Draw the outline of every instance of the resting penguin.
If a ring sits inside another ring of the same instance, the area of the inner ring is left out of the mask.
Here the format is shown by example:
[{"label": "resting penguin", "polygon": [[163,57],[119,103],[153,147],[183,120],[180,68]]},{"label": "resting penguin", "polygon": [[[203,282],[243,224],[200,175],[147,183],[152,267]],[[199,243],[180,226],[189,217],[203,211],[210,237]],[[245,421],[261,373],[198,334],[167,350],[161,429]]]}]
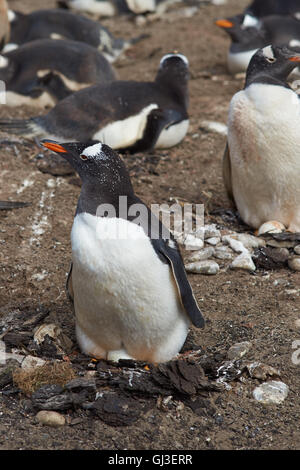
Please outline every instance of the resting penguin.
[{"label": "resting penguin", "polygon": [[78,173],[83,182],[71,233],[72,255],[72,265],[67,284],[69,295],[73,300],[76,318],[76,335],[82,351],[94,357],[118,361],[121,357],[153,362],[163,362],[172,359],[180,350],[186,338],[191,323],[200,328],[204,326],[204,322],[186,275],[183,262],[176,241],[150,210],[135,194],[125,165],[116,153],[107,145],[99,143],[90,146],[85,143],[59,143],[47,140],[42,142],[43,146],[58,153],[68,161]]},{"label": "resting penguin", "polygon": [[245,14],[251,16],[255,22],[256,21],[261,18],[266,16],[275,14],[278,15],[292,15],[299,16],[296,14],[300,14],[300,0],[254,0],[245,11]]},{"label": "resting penguin", "polygon": [[18,48],[0,56],[0,80],[4,80],[6,87],[5,99],[8,106],[17,106],[23,104],[28,104],[32,106],[53,106],[59,101],[76,91],[96,83],[103,83],[113,81],[116,77],[111,65],[101,53],[93,47],[76,41],[61,40],[58,48],[57,40],[43,39],[30,42]]},{"label": "resting penguin", "polygon": [[111,62],[115,61],[123,52],[139,41],[148,36],[144,34],[129,40],[125,40],[121,38],[116,38],[103,26],[98,22],[77,14],[67,11],[59,9],[52,9],[48,10],[38,10],[28,14],[23,13],[10,10],[9,15],[11,26],[11,36],[10,43],[6,45],[5,50],[10,50],[19,46],[24,43],[38,39],[66,39],[78,41],[86,43],[96,48],[105,55],[107,59]]},{"label": "resting penguin", "polygon": [[228,139],[223,162],[224,181],[229,197],[233,199],[243,221],[255,229],[269,221],[277,221],[284,225],[289,231],[300,232],[300,104],[299,96],[289,86],[286,80],[293,68],[300,63],[300,55],[288,49],[269,45],[255,53],[250,62],[247,72],[245,88],[234,95],[230,104],[228,122]]},{"label": "resting penguin", "polygon": [[141,14],[157,12],[161,13],[165,11],[168,5],[178,2],[180,0],[67,0],[63,1],[57,1],[58,5],[62,8],[70,8],[76,11],[84,12],[99,16],[108,17],[120,14]]},{"label": "resting penguin", "polygon": [[[292,17],[286,16],[273,15],[262,18],[260,22],[255,26],[245,26],[245,15],[237,15],[237,16],[222,20],[215,21],[217,25],[225,30],[230,37],[232,42],[229,50],[227,60],[229,72],[233,74],[236,73],[246,71],[251,58],[257,50],[271,44],[281,46],[286,46],[297,52],[300,51],[300,21]],[[293,71],[294,76],[299,73],[298,69]]]},{"label": "resting penguin", "polygon": [[45,115],[23,120],[0,121],[0,129],[12,133],[21,134],[30,138],[50,138],[60,141],[72,140],[83,141],[91,140],[100,141],[115,149],[121,149],[127,152],[147,151],[156,148],[168,148],[178,144],[186,135],[189,126],[188,109],[188,88],[189,66],[187,58],[180,54],[166,54],[161,60],[154,82],[116,81],[86,88],[74,93],[61,101]]},{"label": "resting penguin", "polygon": [[10,25],[8,17],[8,8],[6,0],[0,0],[0,50],[2,50],[4,46],[8,41],[10,36]]}]

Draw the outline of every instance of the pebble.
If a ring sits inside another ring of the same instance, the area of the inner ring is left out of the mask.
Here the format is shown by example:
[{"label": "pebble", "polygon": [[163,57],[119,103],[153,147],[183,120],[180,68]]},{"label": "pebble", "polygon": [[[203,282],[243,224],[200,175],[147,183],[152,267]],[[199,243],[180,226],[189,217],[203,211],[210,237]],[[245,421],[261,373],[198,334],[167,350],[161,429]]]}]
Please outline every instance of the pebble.
[{"label": "pebble", "polygon": [[263,239],[249,234],[243,233],[238,233],[234,236],[231,238],[235,238],[243,244],[246,248],[251,249],[258,248],[266,245],[266,241]]},{"label": "pebble", "polygon": [[222,237],[222,239],[223,243],[228,244],[232,249],[234,251],[238,253],[249,253],[247,249],[243,244],[242,242],[231,237],[231,236],[226,235]]},{"label": "pebble", "polygon": [[298,255],[300,255],[300,245],[298,245],[294,247],[294,252]]},{"label": "pebble", "polygon": [[250,254],[247,251],[246,253],[242,253],[233,260],[230,266],[231,269],[241,269],[249,271],[255,271],[256,269],[255,265],[252,259]]},{"label": "pebble", "polygon": [[245,342],[236,343],[230,347],[228,351],[227,352],[227,358],[230,360],[239,359],[243,357],[251,348],[252,347],[252,343],[247,341],[243,341]]},{"label": "pebble", "polygon": [[42,410],[37,413],[36,418],[38,422],[44,425],[54,427],[64,426],[66,421],[64,416],[59,413],[54,411],[50,411]]},{"label": "pebble", "polygon": [[231,251],[225,246],[220,246],[214,250],[214,257],[221,260],[228,260],[232,259],[233,255]]},{"label": "pebble", "polygon": [[259,386],[254,389],[253,394],[254,399],[261,403],[266,404],[280,404],[284,401],[288,394],[289,389],[287,385],[280,381],[269,381],[263,383]]},{"label": "pebble", "polygon": [[214,237],[221,237],[221,233],[219,229],[217,229],[215,224],[210,224],[212,225],[206,225],[204,228],[204,238],[206,239]]},{"label": "pebble", "polygon": [[285,231],[285,226],[281,223],[277,221],[267,221],[259,227],[258,232],[257,231],[258,236],[267,233],[280,233],[284,231]]},{"label": "pebble", "polygon": [[294,257],[296,258],[289,259],[288,264],[289,268],[295,271],[300,271],[300,257]]},{"label": "pebble", "polygon": [[32,369],[43,365],[47,362],[46,361],[38,357],[37,357],[29,355],[27,356],[26,356],[22,362],[21,367],[22,369],[27,370]]},{"label": "pebble", "polygon": [[248,371],[251,378],[257,378],[255,379],[265,380],[270,376],[275,376],[280,377],[281,374],[280,371],[266,364],[258,362],[254,362],[246,366]]},{"label": "pebble", "polygon": [[194,253],[189,259],[189,261],[202,261],[206,260],[214,255],[215,251],[214,248],[210,246],[211,247],[206,247]]},{"label": "pebble", "polygon": [[212,237],[207,239],[206,238],[205,242],[211,245],[215,246],[219,243],[220,243],[221,240],[220,237]]},{"label": "pebble", "polygon": [[194,236],[190,234],[187,235],[187,236],[182,239],[177,239],[178,243],[184,245],[184,248],[187,250],[199,250],[203,248],[204,247],[204,243],[202,239]]},{"label": "pebble", "polygon": [[214,261],[210,260],[207,260],[203,261],[199,261],[187,264],[185,267],[187,272],[189,272],[199,274],[203,274],[214,275],[218,273],[219,271],[219,264]]}]

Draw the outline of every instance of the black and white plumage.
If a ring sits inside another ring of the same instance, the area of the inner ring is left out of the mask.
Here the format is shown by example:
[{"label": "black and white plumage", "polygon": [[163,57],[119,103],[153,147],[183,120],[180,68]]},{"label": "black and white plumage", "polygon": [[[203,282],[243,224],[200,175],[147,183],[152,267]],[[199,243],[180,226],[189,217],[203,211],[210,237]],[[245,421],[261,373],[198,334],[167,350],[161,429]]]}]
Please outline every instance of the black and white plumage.
[{"label": "black and white plumage", "polygon": [[253,19],[255,21],[263,17],[270,15],[295,15],[300,14],[300,0],[253,0],[251,4],[247,8],[245,11],[245,14],[251,16]]},{"label": "black and white plumage", "polygon": [[300,186],[299,182],[300,168],[300,102],[299,97],[289,86],[286,80],[292,69],[300,63],[300,54],[296,54],[287,48],[273,47],[269,45],[255,53],[250,62],[247,72],[245,88],[234,95],[230,104],[228,122],[228,142],[224,156],[223,165],[224,182],[229,196],[233,199],[244,222],[256,229],[266,222],[271,221],[278,221],[291,231],[300,232]]},{"label": "black and white plumage", "polygon": [[158,12],[161,13],[165,11],[168,6],[178,2],[180,0],[64,0],[57,2],[59,7],[72,9],[75,11],[84,12],[95,15],[99,17],[109,17],[121,14],[137,14],[135,15]]},{"label": "black and white plumage", "polygon": [[77,41],[61,40],[58,48],[57,40],[43,39],[30,42],[5,54],[0,55],[0,80],[4,80],[6,87],[6,105],[17,106],[23,104],[28,104],[32,106],[53,106],[60,100],[74,92],[96,83],[105,83],[113,80],[117,77],[112,67],[105,57],[95,48],[86,44]]},{"label": "black and white plumage", "polygon": [[183,261],[175,241],[166,228],[162,231],[161,223],[150,210],[135,194],[125,165],[116,153],[107,145],[99,143],[91,145],[84,143],[59,143],[47,140],[41,142],[43,146],[63,156],[77,171],[83,182],[71,233],[72,253],[72,264],[67,284],[69,296],[74,302],[77,338],[82,351],[95,357],[116,360],[126,358],[156,362],[168,361],[179,352],[186,338],[191,322],[197,327],[204,327],[204,322],[185,272]]},{"label": "black and white plumage", "polygon": [[[237,73],[246,71],[251,58],[257,50],[271,44],[277,46],[286,46],[297,52],[300,50],[300,21],[290,16],[285,16],[273,15],[262,18],[256,24],[252,24],[245,15],[237,15],[233,17],[216,21],[216,24],[223,29],[231,37],[231,44],[228,53],[227,62],[230,73]],[[293,74],[299,73],[297,69]]]},{"label": "black and white plumage", "polygon": [[7,1],[5,0],[0,0],[0,50],[2,50],[4,46],[8,41],[10,36],[10,25],[8,17],[8,8]]},{"label": "black and white plumage", "polygon": [[9,16],[11,28],[11,34],[10,41],[6,46],[4,50],[9,51],[27,42],[39,39],[73,40],[85,43],[98,49],[111,62],[115,61],[123,52],[147,36],[143,34],[135,38],[127,40],[120,38],[115,38],[110,31],[98,22],[81,15],[76,14],[65,10],[57,9],[47,9],[45,10],[36,10],[29,14],[26,14],[16,11],[9,10]]},{"label": "black and white plumage", "polygon": [[161,60],[156,77],[153,82],[118,81],[86,88],[73,94],[61,101],[45,115],[25,120],[0,121],[0,129],[30,137],[49,138],[60,141],[72,140],[81,141],[93,140],[102,142],[115,149],[131,152],[151,150],[155,148],[168,148],[178,144],[185,136],[189,125],[188,110],[188,89],[189,67],[187,58],[180,54],[166,54]]}]

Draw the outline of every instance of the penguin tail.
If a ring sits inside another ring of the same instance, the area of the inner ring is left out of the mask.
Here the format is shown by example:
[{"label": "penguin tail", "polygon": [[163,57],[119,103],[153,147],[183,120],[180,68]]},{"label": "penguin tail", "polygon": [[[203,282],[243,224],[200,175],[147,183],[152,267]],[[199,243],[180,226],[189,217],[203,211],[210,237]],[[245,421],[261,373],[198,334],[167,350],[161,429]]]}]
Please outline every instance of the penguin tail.
[{"label": "penguin tail", "polygon": [[10,133],[8,134],[23,135],[28,137],[32,137],[40,135],[39,134],[38,130],[32,119],[29,119],[25,120],[0,120],[0,131]]},{"label": "penguin tail", "polygon": [[137,44],[139,42],[150,37],[152,35],[144,33],[146,34],[142,34],[129,40],[128,39],[128,44],[131,45]]}]

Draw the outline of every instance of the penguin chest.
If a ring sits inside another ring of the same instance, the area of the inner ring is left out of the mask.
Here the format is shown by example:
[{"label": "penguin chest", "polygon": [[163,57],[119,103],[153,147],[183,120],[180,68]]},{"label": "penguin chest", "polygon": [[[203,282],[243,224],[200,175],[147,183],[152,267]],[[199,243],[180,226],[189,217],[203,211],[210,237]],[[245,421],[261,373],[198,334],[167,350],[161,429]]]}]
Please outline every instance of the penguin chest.
[{"label": "penguin chest", "polygon": [[125,220],[116,218],[103,218],[84,213],[76,216],[72,230],[72,247],[73,269],[72,276],[76,322],[87,337],[106,351],[115,350],[124,347],[134,357],[147,357],[145,350],[151,350],[163,339],[178,321],[182,322],[183,336],[186,335],[188,322],[184,318],[168,265],[161,262],[142,228]]},{"label": "penguin chest", "polygon": [[187,119],[167,127],[163,129],[156,143],[155,148],[169,148],[181,142],[185,136],[188,130],[189,124],[189,120]]},{"label": "penguin chest", "polygon": [[299,157],[300,151],[300,110],[298,96],[290,90],[280,86],[260,84],[253,84],[234,96],[231,102],[228,123],[228,140],[231,161],[233,194],[238,208],[244,220],[250,225],[256,227],[267,220],[274,219],[279,220],[283,223],[289,225],[289,221],[300,201],[300,188],[299,183],[300,161]]}]

